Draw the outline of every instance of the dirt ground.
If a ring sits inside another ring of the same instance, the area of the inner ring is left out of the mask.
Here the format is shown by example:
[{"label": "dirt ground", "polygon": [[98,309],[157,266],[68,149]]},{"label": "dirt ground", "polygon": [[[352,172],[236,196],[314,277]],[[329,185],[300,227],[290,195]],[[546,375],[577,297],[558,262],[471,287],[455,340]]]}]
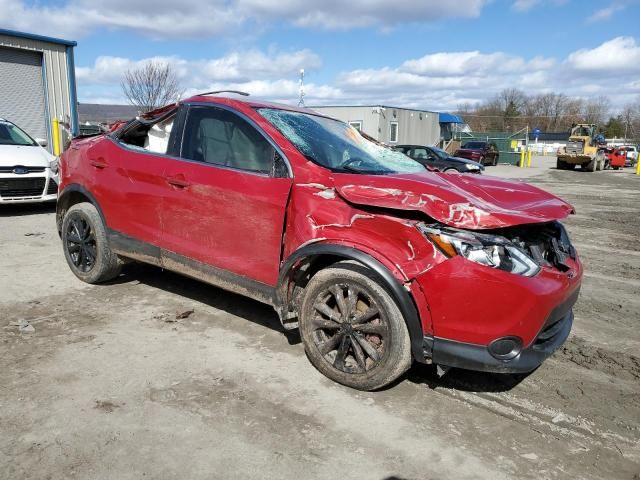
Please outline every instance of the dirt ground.
[{"label": "dirt ground", "polygon": [[260,304],[152,267],[131,264],[117,281],[99,287],[82,284],[67,269],[55,230],[52,206],[0,207],[0,479],[88,479],[337,478],[478,479],[523,478],[640,479],[640,179],[629,170],[591,173],[556,171],[545,160],[528,172],[504,165],[487,171],[502,176],[522,177],[573,202],[578,212],[565,222],[587,268],[573,332],[566,346],[535,372],[525,377],[480,374],[453,370],[440,380],[431,366],[415,366],[398,384],[378,393],[361,393],[336,385],[319,374],[306,359],[298,337],[284,334],[273,310]]}]

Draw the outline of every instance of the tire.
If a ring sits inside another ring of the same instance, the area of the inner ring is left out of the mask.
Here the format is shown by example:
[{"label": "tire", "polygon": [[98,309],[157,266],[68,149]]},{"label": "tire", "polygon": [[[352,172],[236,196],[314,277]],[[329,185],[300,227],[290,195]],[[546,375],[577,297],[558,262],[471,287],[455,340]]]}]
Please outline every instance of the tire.
[{"label": "tire", "polygon": [[[360,264],[349,262],[341,262],[318,272],[313,276],[304,291],[300,311],[300,331],[307,355],[314,367],[331,380],[355,389],[369,391],[379,389],[388,385],[408,370],[412,362],[410,339],[405,322],[396,303],[370,270]],[[355,302],[349,301],[349,291],[353,296]],[[345,315],[348,321],[344,322]]]},{"label": "tire", "polygon": [[555,167],[559,170],[563,170],[567,169],[567,163],[563,161],[558,159],[557,162],[557,167]]},{"label": "tire", "polygon": [[444,169],[443,173],[462,173],[457,170],[457,169],[451,167],[449,168]]},{"label": "tire", "polygon": [[107,239],[105,227],[95,206],[89,203],[80,203],[72,206],[65,214],[62,225],[62,239],[64,254],[71,271],[81,280],[87,283],[96,284],[110,280],[120,275],[122,264],[117,255],[110,250]]}]

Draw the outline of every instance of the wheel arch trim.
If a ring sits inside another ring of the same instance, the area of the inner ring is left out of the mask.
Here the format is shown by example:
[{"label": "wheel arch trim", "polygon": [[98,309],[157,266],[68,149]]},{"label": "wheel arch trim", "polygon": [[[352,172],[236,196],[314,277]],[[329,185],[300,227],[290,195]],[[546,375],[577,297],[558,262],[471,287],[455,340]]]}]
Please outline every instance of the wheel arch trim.
[{"label": "wheel arch trim", "polygon": [[302,247],[290,255],[283,264],[280,270],[277,288],[277,302],[281,308],[280,317],[285,317],[289,299],[287,297],[289,280],[297,265],[303,261],[314,257],[327,256],[341,257],[347,260],[353,260],[372,270],[383,282],[383,287],[390,293],[397,304],[407,326],[411,341],[412,356],[419,362],[425,363],[423,344],[424,334],[416,305],[411,295],[404,286],[382,262],[369,254],[350,246],[335,244],[319,243]]},{"label": "wheel arch trim", "polygon": [[58,229],[58,233],[60,234],[63,217],[62,219],[63,213],[67,210],[66,205],[66,201],[72,193],[78,193],[84,196],[96,208],[101,219],[106,228],[107,224],[102,210],[99,204],[93,195],[84,187],[78,184],[69,184],[64,189],[59,196],[56,205],[56,221]]}]

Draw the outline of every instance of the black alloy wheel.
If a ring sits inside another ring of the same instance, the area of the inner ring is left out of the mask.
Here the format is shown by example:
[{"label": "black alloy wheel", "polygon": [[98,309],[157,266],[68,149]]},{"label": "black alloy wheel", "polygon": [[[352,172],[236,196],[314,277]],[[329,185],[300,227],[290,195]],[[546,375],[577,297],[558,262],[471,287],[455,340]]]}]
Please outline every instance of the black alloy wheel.
[{"label": "black alloy wheel", "polygon": [[97,256],[97,249],[95,235],[87,219],[82,217],[78,212],[68,220],[66,235],[66,248],[72,262],[78,270],[84,273],[90,272],[95,265]]},{"label": "black alloy wheel", "polygon": [[336,369],[345,373],[364,373],[377,366],[383,359],[387,352],[386,345],[389,334],[388,320],[373,298],[355,283],[345,282],[330,287],[319,294],[313,305],[315,313],[311,321],[313,342],[324,359]]}]

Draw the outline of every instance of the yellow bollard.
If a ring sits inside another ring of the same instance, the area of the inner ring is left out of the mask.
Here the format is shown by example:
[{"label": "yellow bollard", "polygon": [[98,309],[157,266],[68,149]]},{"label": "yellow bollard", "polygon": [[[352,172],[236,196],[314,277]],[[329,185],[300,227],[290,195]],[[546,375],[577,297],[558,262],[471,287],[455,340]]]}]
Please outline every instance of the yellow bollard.
[{"label": "yellow bollard", "polygon": [[640,175],[640,154],[639,154],[636,160],[636,175]]},{"label": "yellow bollard", "polygon": [[520,167],[520,168],[524,168],[525,160],[525,152],[524,147],[521,151]]},{"label": "yellow bollard", "polygon": [[531,167],[532,159],[532,151],[533,150],[529,149],[528,154],[527,167],[529,168]]},{"label": "yellow bollard", "polygon": [[52,124],[52,129],[53,149],[53,153],[55,156],[59,156],[61,152],[60,151],[60,132],[59,123],[58,119],[53,119]]}]

